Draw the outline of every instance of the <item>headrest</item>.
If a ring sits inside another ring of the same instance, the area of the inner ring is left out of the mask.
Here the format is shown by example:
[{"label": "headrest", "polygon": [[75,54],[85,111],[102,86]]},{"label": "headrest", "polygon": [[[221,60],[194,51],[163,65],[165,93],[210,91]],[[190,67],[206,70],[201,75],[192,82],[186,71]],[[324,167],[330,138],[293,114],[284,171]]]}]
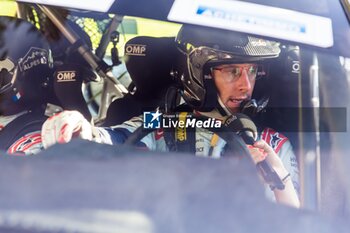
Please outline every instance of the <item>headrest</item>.
[{"label": "headrest", "polygon": [[172,82],[172,78],[170,74],[171,71],[176,58],[177,50],[175,43],[175,37],[163,37],[159,38],[143,36],[139,36],[128,41],[125,46],[125,61],[126,67],[134,84],[136,87],[136,94],[140,95],[146,98],[155,95],[169,86]]},{"label": "headrest", "polygon": [[76,64],[64,64],[60,66],[56,66],[54,75],[53,86],[54,92],[61,107],[66,110],[77,110],[84,115],[85,118],[89,120],[91,119],[91,115],[85,100],[82,93],[82,84],[85,78],[84,73],[80,66]]}]

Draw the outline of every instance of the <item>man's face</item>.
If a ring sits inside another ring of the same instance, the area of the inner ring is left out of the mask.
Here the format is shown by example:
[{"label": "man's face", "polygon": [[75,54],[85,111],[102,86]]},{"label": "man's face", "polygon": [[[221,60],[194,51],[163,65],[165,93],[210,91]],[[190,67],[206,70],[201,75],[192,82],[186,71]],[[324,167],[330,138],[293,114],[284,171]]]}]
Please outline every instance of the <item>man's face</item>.
[{"label": "man's face", "polygon": [[246,63],[244,64],[230,64],[222,65],[212,68],[212,74],[216,87],[217,87],[219,96],[224,105],[233,113],[236,113],[239,109],[240,105],[243,101],[251,98],[255,83],[257,73],[258,65],[251,63]]}]

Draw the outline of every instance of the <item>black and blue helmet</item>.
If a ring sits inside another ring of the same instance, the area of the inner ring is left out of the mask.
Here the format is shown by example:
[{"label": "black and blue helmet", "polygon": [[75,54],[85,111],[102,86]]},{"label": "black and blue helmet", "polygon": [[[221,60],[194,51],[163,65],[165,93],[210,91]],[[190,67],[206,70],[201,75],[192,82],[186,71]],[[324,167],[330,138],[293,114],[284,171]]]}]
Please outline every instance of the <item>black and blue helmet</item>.
[{"label": "black and blue helmet", "polygon": [[29,109],[33,106],[45,102],[48,92],[49,81],[52,75],[52,61],[49,46],[43,35],[39,32],[35,26],[25,20],[5,16],[1,16],[0,19],[0,114],[4,115],[9,114],[15,114],[11,110],[14,105],[18,109]]}]

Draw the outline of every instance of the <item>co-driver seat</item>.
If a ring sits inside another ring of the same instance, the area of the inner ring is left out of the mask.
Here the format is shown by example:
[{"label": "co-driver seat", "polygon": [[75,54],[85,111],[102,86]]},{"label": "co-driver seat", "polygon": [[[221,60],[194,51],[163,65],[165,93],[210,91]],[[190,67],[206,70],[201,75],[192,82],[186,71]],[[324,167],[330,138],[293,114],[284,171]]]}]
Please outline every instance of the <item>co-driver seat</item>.
[{"label": "co-driver seat", "polygon": [[177,51],[174,37],[163,37],[159,38],[143,36],[139,36],[128,41],[125,46],[125,64],[132,80],[133,88],[128,89],[135,89],[123,97],[112,102],[108,109],[106,119],[103,125],[104,126],[118,125],[131,118],[140,115],[145,111],[150,111],[154,110],[159,106],[164,106],[165,96],[168,89],[174,82],[171,72],[176,57]]}]

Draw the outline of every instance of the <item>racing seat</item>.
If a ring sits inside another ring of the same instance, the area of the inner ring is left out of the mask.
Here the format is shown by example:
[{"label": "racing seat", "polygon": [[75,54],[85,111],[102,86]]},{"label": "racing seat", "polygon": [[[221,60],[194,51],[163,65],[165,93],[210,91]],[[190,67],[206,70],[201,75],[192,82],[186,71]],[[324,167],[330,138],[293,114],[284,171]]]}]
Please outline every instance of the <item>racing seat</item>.
[{"label": "racing seat", "polygon": [[278,58],[267,61],[267,64],[264,64],[266,73],[263,77],[256,81],[253,94],[253,98],[258,100],[265,96],[269,98],[269,102],[265,113],[261,114],[259,118],[254,120],[264,125],[266,125],[280,131],[288,132],[292,132],[297,128],[298,122],[294,122],[295,118],[293,118],[293,121],[287,120],[292,118],[286,114],[286,110],[291,110],[287,113],[292,113],[298,110],[298,78],[300,71],[300,52],[297,46],[281,45],[281,52]]},{"label": "racing seat", "polygon": [[145,111],[151,111],[158,107],[164,105],[165,95],[168,89],[174,82],[171,72],[174,62],[173,62],[176,57],[177,51],[174,41],[175,37],[163,37],[159,38],[143,36],[139,36],[128,41],[125,46],[125,64],[131,78],[134,89],[131,93],[126,94],[123,98],[117,99],[109,106],[104,124],[102,125],[105,126],[118,125],[131,118],[140,115]]},{"label": "racing seat", "polygon": [[[71,44],[57,28],[49,22],[49,25],[45,25],[50,28],[48,38],[52,52],[54,63],[53,88],[55,94],[59,105],[65,110],[76,110],[82,113],[86,119],[90,120],[92,117],[82,93],[82,82],[89,81],[96,79],[95,75],[90,66],[80,54],[77,50],[77,46]],[[76,24],[68,20],[65,22],[80,38],[81,42],[91,49],[92,45],[90,38],[87,33]]]}]

